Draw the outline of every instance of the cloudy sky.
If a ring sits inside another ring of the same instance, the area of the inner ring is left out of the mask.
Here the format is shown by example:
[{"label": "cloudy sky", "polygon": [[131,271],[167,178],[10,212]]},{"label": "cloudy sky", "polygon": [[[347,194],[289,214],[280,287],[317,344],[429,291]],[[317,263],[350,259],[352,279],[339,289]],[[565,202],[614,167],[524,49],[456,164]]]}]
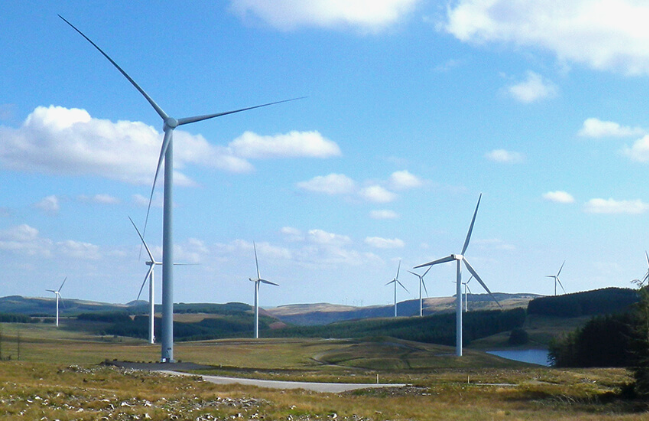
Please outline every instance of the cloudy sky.
[{"label": "cloudy sky", "polygon": [[[403,269],[460,251],[479,195],[483,195],[467,257],[493,291],[550,294],[555,290],[550,278],[566,260],[561,279],[568,292],[615,286],[626,287],[648,270],[644,251],[649,248],[649,125],[646,100],[649,89],[649,6],[637,0],[541,0],[530,2],[507,0],[231,0],[219,2],[69,1],[62,5],[40,1],[8,1],[0,15],[0,238],[0,295],[44,296],[68,277],[63,297],[115,302],[134,300],[147,268],[129,217],[142,226],[162,138],[162,122],[153,109],[113,66],[56,15],[61,14],[97,43],[138,82],[174,118],[219,112],[301,96],[305,99],[184,126],[175,131],[175,260],[200,265],[175,268],[175,302],[252,302],[253,288],[247,279],[255,275],[253,241],[257,244],[262,276],[281,285],[261,290],[262,306],[320,302],[362,305],[391,303],[392,289],[384,284],[393,278],[400,258]],[[427,276],[430,296],[453,295],[454,266],[449,264],[433,268]],[[161,186],[157,186],[146,240],[161,260]],[[415,298],[418,279],[402,270],[400,278],[412,293],[400,292],[400,299]]]}]

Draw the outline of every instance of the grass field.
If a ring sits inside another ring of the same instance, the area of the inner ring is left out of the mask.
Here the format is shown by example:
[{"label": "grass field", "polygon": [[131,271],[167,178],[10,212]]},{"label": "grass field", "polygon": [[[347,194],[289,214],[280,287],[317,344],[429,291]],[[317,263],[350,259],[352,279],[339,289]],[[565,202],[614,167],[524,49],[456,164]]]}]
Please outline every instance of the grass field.
[{"label": "grass field", "polygon": [[138,340],[94,337],[41,324],[25,325],[3,324],[2,329],[2,355],[13,359],[0,362],[0,419],[64,420],[131,419],[170,419],[193,420],[224,419],[304,420],[311,419],[390,420],[649,420],[645,403],[618,399],[615,394],[631,379],[626,371],[621,369],[563,370],[524,365],[470,350],[461,358],[452,356],[453,348],[390,339],[358,340],[223,340],[175,344],[176,359],[215,366],[211,373],[312,381],[375,382],[378,373],[381,382],[406,383],[412,386],[379,390],[363,390],[339,394],[319,394],[314,392],[269,390],[236,385],[218,386],[201,381],[195,377],[179,377],[99,366],[103,360],[158,361],[160,348]]}]

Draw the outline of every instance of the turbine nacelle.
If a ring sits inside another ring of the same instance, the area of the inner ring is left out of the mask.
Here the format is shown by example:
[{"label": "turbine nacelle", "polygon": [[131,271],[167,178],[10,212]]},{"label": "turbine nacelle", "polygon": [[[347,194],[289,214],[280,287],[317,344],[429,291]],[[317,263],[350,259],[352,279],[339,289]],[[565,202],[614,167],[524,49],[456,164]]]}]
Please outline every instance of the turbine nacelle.
[{"label": "turbine nacelle", "polygon": [[179,124],[178,120],[172,117],[168,117],[164,119],[163,131],[167,131],[167,129],[175,129]]},{"label": "turbine nacelle", "polygon": [[452,254],[451,257],[455,260],[463,260],[464,258],[464,256],[460,254]]}]

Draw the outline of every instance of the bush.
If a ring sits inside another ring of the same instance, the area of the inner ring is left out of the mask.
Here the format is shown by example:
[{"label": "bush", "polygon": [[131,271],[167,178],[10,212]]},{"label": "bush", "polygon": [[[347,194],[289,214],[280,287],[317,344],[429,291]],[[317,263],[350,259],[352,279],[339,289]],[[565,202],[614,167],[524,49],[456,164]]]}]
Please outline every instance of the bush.
[{"label": "bush", "polygon": [[529,340],[529,336],[526,330],[521,328],[517,328],[512,330],[509,337],[508,341],[509,345],[516,346],[523,345],[527,344]]}]

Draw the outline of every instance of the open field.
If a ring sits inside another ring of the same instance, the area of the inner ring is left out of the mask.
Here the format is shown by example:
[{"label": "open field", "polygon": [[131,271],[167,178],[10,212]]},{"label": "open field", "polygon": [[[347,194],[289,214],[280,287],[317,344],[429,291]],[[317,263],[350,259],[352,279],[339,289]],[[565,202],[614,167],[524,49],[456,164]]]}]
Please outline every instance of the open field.
[{"label": "open field", "polygon": [[[150,346],[139,340],[94,337],[45,325],[3,324],[2,356],[12,355],[12,361],[0,361],[0,416],[4,419],[82,420],[109,419],[172,419],[195,420],[220,419],[289,419],[464,420],[649,420],[646,404],[618,399],[615,394],[631,380],[627,372],[620,369],[564,370],[528,366],[469,350],[463,358],[452,357],[452,348],[390,339],[367,341],[333,340],[228,340],[182,343],[176,345],[176,359],[216,366],[208,373],[277,379],[374,383],[378,374],[382,383],[408,383],[410,387],[379,390],[365,390],[336,394],[273,390],[237,385],[213,385],[193,377],[179,377],[99,366],[105,360],[157,361],[160,346]],[[18,334],[21,361],[17,361]]]}]

